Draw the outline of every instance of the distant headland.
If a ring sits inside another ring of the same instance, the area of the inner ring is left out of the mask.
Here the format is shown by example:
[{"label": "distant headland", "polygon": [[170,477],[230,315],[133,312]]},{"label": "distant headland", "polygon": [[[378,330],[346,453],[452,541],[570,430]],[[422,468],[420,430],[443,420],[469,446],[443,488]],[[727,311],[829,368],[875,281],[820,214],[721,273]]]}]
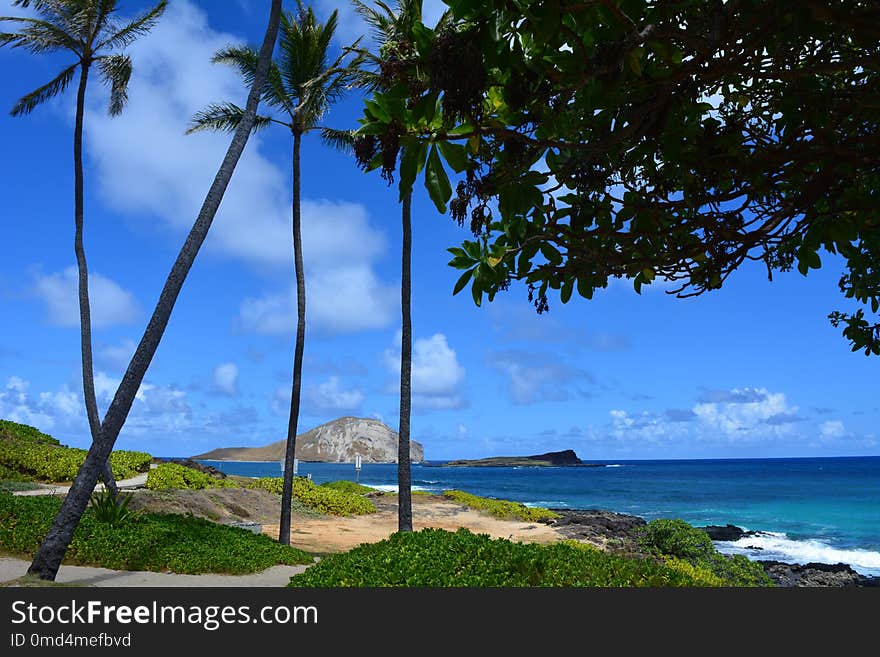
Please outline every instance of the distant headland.
[{"label": "distant headland", "polygon": [[502,456],[468,460],[455,460],[440,464],[444,467],[462,467],[466,466],[475,467],[603,467],[602,464],[583,463],[572,449],[528,456]]}]

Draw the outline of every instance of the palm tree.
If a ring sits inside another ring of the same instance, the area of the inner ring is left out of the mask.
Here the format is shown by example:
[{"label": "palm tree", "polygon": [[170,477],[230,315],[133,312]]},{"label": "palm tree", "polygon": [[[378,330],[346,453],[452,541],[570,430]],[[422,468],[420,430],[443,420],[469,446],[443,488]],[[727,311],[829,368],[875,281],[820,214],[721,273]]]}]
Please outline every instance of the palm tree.
[{"label": "palm tree", "polygon": [[[38,106],[64,92],[79,70],[79,76],[74,133],[74,188],[75,226],[74,247],[78,271],[83,394],[92,440],[97,440],[100,426],[94,383],[87,263],[83,241],[84,216],[82,135],[85,98],[89,74],[93,65],[98,67],[101,78],[110,87],[109,114],[115,116],[121,113],[127,100],[127,88],[133,65],[127,55],[111,52],[129,45],[152,28],[167,6],[167,0],[161,0],[157,5],[134,20],[120,25],[113,16],[117,9],[115,0],[14,0],[13,5],[27,7],[32,4],[40,18],[20,17],[0,17],[0,22],[17,23],[22,27],[18,33],[0,33],[0,46],[8,44],[13,48],[20,47],[36,54],[65,51],[73,55],[74,61],[50,81],[19,99],[11,111],[12,116],[28,115]],[[103,467],[104,482],[115,497],[116,487],[109,461]]]},{"label": "palm tree", "polygon": [[[284,467],[279,542],[290,545],[290,536],[293,472],[300,406],[302,365],[305,337],[306,300],[301,238],[301,141],[306,133],[319,128],[318,122],[333,103],[343,95],[353,80],[359,61],[345,61],[348,56],[344,51],[331,65],[327,54],[337,26],[337,11],[333,11],[324,25],[318,22],[311,7],[305,9],[299,0],[297,14],[287,12],[282,15],[278,57],[271,63],[261,99],[281,117],[257,116],[252,129],[258,130],[274,124],[285,127],[292,136],[292,241],[297,294],[297,323],[292,378],[292,384]],[[189,133],[202,130],[233,130],[240,125],[243,112],[237,105],[227,102],[212,105],[195,115]],[[227,47],[217,53],[212,61],[234,66],[248,84],[252,82],[257,61],[257,53],[248,47]]]},{"label": "palm tree", "polygon": [[[412,191],[405,193],[401,201],[402,218],[401,291],[401,352],[398,460],[398,532],[413,532],[412,517],[411,466],[411,409],[412,329],[411,306],[411,255],[412,233],[411,217]],[[371,28],[380,53],[386,44],[403,39],[411,39],[414,25],[422,21],[422,0],[397,0],[395,11],[381,0],[376,0],[377,9],[369,6],[360,0],[353,0],[355,8]],[[360,49],[361,56],[373,66],[362,68],[358,84],[371,90],[381,89],[383,85],[379,71],[382,60],[381,55]],[[447,13],[440,20],[441,24],[449,18]]]},{"label": "palm tree", "polygon": [[86,457],[46,536],[36,552],[28,572],[48,580],[53,580],[88,502],[102,466],[106,461],[125,422],[139,388],[163,335],[184,282],[209,231],[224,194],[250,135],[277,36],[282,0],[272,0],[269,19],[244,113],[196,219],[167,278],[148,324],[101,424],[98,439],[93,441]]}]

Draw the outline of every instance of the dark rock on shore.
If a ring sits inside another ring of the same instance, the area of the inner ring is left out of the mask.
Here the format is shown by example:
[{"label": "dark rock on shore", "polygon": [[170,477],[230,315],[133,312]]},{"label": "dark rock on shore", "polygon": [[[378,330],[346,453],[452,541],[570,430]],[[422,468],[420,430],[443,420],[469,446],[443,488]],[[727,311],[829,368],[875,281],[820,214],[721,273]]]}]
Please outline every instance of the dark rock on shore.
[{"label": "dark rock on shore", "polygon": [[209,466],[187,458],[172,458],[170,459],[161,459],[162,462],[174,463],[197,470],[215,478],[224,479],[228,476],[223,472],[212,466]]},{"label": "dark rock on shore", "polygon": [[730,524],[724,526],[712,525],[699,527],[708,534],[711,540],[716,541],[736,541],[742,538],[747,537],[755,536],[760,534],[760,532],[750,531],[745,530],[737,526]]},{"label": "dark rock on shore", "polygon": [[598,545],[605,545],[609,550],[629,553],[640,553],[637,536],[638,530],[646,525],[646,521],[641,517],[601,510],[576,510],[555,508],[551,510],[560,515],[560,517],[543,521],[562,532],[565,537],[577,540],[585,540]]},{"label": "dark rock on shore", "polygon": [[801,565],[767,560],[769,561],[759,561],[767,573],[777,586],[790,587],[880,587],[880,578],[869,577],[861,575],[846,564],[841,563],[835,564],[811,563]]}]

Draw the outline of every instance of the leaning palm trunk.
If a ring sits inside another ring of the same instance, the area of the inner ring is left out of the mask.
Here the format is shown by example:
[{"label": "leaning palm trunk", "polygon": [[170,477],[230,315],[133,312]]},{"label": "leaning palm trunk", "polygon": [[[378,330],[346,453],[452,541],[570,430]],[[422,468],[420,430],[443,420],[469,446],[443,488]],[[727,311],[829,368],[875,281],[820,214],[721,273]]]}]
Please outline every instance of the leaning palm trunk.
[{"label": "leaning palm trunk", "polygon": [[[78,271],[83,394],[91,437],[93,442],[98,439],[101,424],[97,404],[94,381],[89,294],[88,283],[88,269],[83,241],[84,219],[84,181],[82,147],[84,104],[89,71],[89,66],[83,63],[78,90],[74,136],[75,206],[75,232],[74,247]],[[102,468],[102,477],[106,486],[114,497],[118,494],[116,483],[108,460]]]},{"label": "leaning palm trunk", "polygon": [[294,129],[293,164],[293,190],[292,231],[297,297],[297,327],[293,368],[291,397],[283,479],[280,525],[279,530],[279,542],[289,546],[290,540],[293,474],[301,393],[301,381],[305,336],[305,325],[306,305],[301,236],[301,218],[300,195],[301,172],[300,157],[302,133]]},{"label": "leaning palm trunk", "polygon": [[40,546],[28,571],[44,579],[54,580],[74,532],[85,509],[102,467],[107,461],[167,325],[175,303],[188,273],[207,235],[238,161],[248,140],[277,35],[281,9],[281,0],[272,0],[269,22],[259,56],[259,62],[242,121],[234,135],[225,157],[206,197],[200,212],[172,268],[148,325],[104,418],[98,440],[93,441],[85,460],[47,534]]},{"label": "leaning palm trunk", "polygon": [[402,261],[401,302],[402,316],[401,339],[400,398],[398,456],[398,532],[413,532],[412,515],[410,430],[411,406],[412,329],[411,310],[411,241],[412,237],[411,216],[412,192],[404,197],[402,204]]}]

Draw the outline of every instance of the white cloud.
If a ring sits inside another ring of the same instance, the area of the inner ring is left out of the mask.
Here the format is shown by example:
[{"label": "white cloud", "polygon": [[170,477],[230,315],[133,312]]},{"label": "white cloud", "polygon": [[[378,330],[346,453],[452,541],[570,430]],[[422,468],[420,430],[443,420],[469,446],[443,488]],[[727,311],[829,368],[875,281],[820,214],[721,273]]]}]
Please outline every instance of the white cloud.
[{"label": "white cloud", "polygon": [[225,363],[216,367],[213,374],[213,384],[215,391],[228,396],[238,396],[238,389],[239,367],[233,363]]},{"label": "white cloud", "polygon": [[822,439],[829,440],[840,438],[845,434],[845,427],[842,421],[836,420],[821,422],[820,429],[820,435]]},{"label": "white cloud", "polygon": [[645,412],[635,414],[619,409],[610,410],[611,424],[611,435],[620,440],[638,440],[645,443],[657,444],[688,440],[709,444],[738,445],[797,439],[801,429],[797,406],[790,405],[784,393],[771,392],[764,388],[744,388],[724,391],[715,390],[702,393],[700,400],[712,399],[718,401],[697,401],[690,410],[670,409],[661,414]]},{"label": "white cloud", "polygon": [[[465,378],[465,370],[458,362],[456,352],[449,346],[445,334],[438,333],[428,338],[422,338],[414,340],[412,355],[412,396],[413,408],[418,410],[439,409],[454,409],[463,407],[465,403],[460,390]],[[400,356],[401,334],[399,330],[395,337],[394,346],[384,351],[384,359],[387,369],[397,377],[394,389],[399,381],[401,361]]]},{"label": "white cloud", "polygon": [[[89,275],[89,285],[91,324],[93,328],[100,328],[123,324],[128,324],[136,320],[140,313],[139,306],[133,295],[113,281],[95,273]],[[79,327],[80,323],[77,268],[71,266],[62,272],[38,277],[35,284],[35,293],[46,304],[49,321],[53,324],[65,327]]]},{"label": "white cloud", "polygon": [[[98,184],[107,204],[121,211],[157,217],[178,234],[190,228],[228,146],[230,135],[207,132],[184,136],[192,115],[212,102],[229,100],[243,104],[247,90],[231,68],[209,63],[213,53],[229,43],[244,43],[244,38],[218,32],[209,27],[203,11],[189,2],[181,0],[172,4],[152,33],[136,42],[131,48],[134,70],[129,91],[130,103],[122,117],[108,119],[97,87],[86,119],[87,150],[97,170]],[[332,331],[353,331],[387,325],[394,311],[393,288],[380,281],[372,266],[387,248],[382,234],[370,225],[364,206],[340,201],[307,199],[302,203],[304,256],[308,287],[315,291],[310,300],[310,323]],[[292,266],[289,171],[268,160],[261,145],[264,138],[285,138],[283,133],[251,137],[214,222],[206,247],[255,266],[259,271],[277,276],[280,272],[287,288]],[[245,328],[271,333],[289,332],[291,324],[289,294],[277,290],[242,304],[241,323]]]},{"label": "white cloud", "polygon": [[576,394],[584,394],[578,387],[579,383],[592,383],[593,379],[589,374],[577,368],[572,367],[563,362],[555,355],[548,353],[540,354],[515,350],[506,350],[491,355],[488,364],[506,375],[510,397],[515,404],[526,405],[544,401],[562,401],[570,399]]},{"label": "white cloud", "polygon": [[333,376],[318,385],[308,387],[305,392],[304,399],[308,411],[312,414],[335,413],[353,413],[359,409],[365,397],[364,393],[359,390],[345,390],[340,387],[340,378]]},{"label": "white cloud", "polygon": [[99,346],[95,351],[95,358],[98,366],[115,371],[122,371],[126,369],[136,348],[135,341],[128,339],[124,339],[116,344],[104,344]]}]

